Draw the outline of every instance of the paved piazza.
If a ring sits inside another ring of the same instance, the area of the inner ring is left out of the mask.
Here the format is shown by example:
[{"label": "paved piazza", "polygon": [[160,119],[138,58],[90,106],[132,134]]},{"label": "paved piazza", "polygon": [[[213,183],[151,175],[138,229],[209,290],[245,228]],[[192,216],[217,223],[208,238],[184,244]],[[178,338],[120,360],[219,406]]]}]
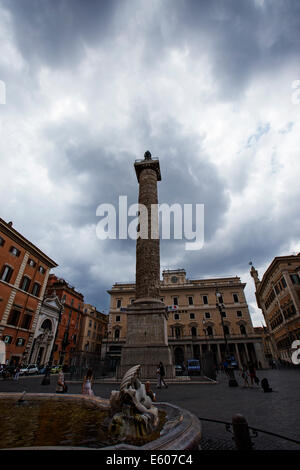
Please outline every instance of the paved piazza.
[{"label": "paved piazza", "polygon": [[[226,376],[219,372],[217,384],[198,384],[195,378],[192,383],[186,384],[173,383],[169,385],[168,389],[156,390],[158,400],[181,406],[189,410],[199,417],[230,422],[234,414],[240,413],[247,419],[249,426],[278,434],[300,441],[300,369],[265,370],[258,372],[259,378],[267,377],[271,386],[276,392],[267,394],[263,393],[261,387],[243,388],[241,378],[236,374],[240,385],[237,389],[228,387]],[[225,428],[225,424],[218,424],[202,421],[203,434],[202,449],[233,449],[232,436]],[[18,382],[11,380],[0,380],[0,392],[20,391],[53,393],[55,389],[57,376],[52,375],[50,386],[41,386],[42,376],[28,377],[20,377]],[[300,450],[300,445],[260,433],[253,440],[255,450]],[[96,381],[93,387],[95,394],[104,398],[109,398],[111,390],[119,389],[117,384]],[[81,393],[81,383],[68,382],[68,374],[66,376],[69,387],[69,393]],[[155,383],[151,388],[155,389]]]}]

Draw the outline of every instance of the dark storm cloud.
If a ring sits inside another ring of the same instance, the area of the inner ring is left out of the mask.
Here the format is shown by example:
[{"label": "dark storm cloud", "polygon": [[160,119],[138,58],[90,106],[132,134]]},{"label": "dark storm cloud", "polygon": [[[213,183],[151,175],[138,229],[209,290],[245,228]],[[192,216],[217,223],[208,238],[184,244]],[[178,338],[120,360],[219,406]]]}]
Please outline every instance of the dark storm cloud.
[{"label": "dark storm cloud", "polygon": [[[135,243],[131,240],[96,241],[93,253],[84,253],[84,240],[80,239],[73,252],[67,245],[78,237],[79,230],[97,224],[96,208],[102,203],[118,204],[118,195],[128,195],[128,205],[137,202],[138,186],[133,166],[135,158],[142,158],[146,149],[160,159],[162,180],[158,185],[160,203],[203,203],[205,207],[205,244],[202,250],[190,252],[184,250],[185,241],[161,240],[161,259],[163,268],[185,267],[188,277],[223,275],[237,275],[246,268],[250,259],[260,266],[288,247],[300,229],[293,200],[286,199],[278,214],[272,208],[265,219],[245,206],[249,219],[233,221],[218,244],[217,234],[227,226],[232,195],[241,194],[247,190],[252,173],[256,171],[255,152],[272,125],[267,129],[253,126],[244,140],[239,155],[229,155],[232,172],[224,176],[222,164],[218,165],[218,156],[206,151],[205,138],[194,129],[187,133],[190,116],[199,116],[198,107],[238,99],[243,113],[244,92],[258,77],[266,76],[271,80],[288,64],[297,64],[300,48],[300,1],[273,1],[257,2],[248,0],[166,1],[151,6],[151,2],[88,0],[0,0],[1,4],[11,13],[14,45],[26,63],[14,69],[9,62],[0,65],[0,79],[7,83],[9,101],[2,114],[16,113],[16,119],[24,119],[24,131],[16,129],[16,146],[29,135],[27,153],[39,146],[38,165],[31,167],[43,182],[45,168],[51,187],[63,190],[58,195],[54,188],[46,197],[38,184],[28,187],[24,184],[10,199],[20,222],[25,213],[24,227],[16,227],[60,264],[57,274],[67,279],[85,294],[86,300],[100,307],[108,304],[107,290],[114,281],[134,281],[135,261]],[[197,73],[197,66],[207,63],[207,76],[213,80],[213,91],[192,102],[197,90],[189,90],[186,83],[175,76],[185,68],[189,77]],[[67,93],[76,95],[87,111],[79,115],[65,112],[63,99]],[[170,57],[173,50],[183,55],[182,66],[174,67]],[[179,106],[172,103],[177,99],[175,89],[182,93],[180,115],[176,116]],[[89,61],[86,55],[86,46],[93,49],[93,60]],[[41,84],[40,76],[44,67],[50,72]],[[20,165],[27,165],[25,150],[20,157]],[[73,231],[69,238],[62,239],[69,226]],[[84,57],[88,71],[79,69]],[[239,126],[239,109],[237,109],[235,126]],[[160,88],[161,79],[166,80],[167,86]],[[55,223],[60,224],[60,232],[55,233]],[[91,269],[99,266],[100,276]],[[220,116],[216,116],[216,125],[220,127]],[[222,139],[222,134],[217,132],[215,140]],[[32,132],[25,134],[33,122]],[[3,154],[7,162],[12,155]],[[200,118],[205,122],[206,117],[204,111]],[[213,148],[218,148],[218,142],[214,142]],[[210,116],[209,125],[215,124]],[[98,119],[102,125],[94,126]]]},{"label": "dark storm cloud", "polygon": [[[253,77],[266,73],[276,73],[281,68],[293,57],[298,57],[300,46],[300,3],[296,0],[280,1],[265,0],[261,6],[253,0],[230,0],[225,2],[221,0],[202,1],[196,0],[187,0],[179,2],[174,2],[170,0],[165,12],[170,11],[170,21],[165,33],[164,43],[183,48],[187,46],[193,57],[197,57],[197,52],[201,51],[209,55],[218,91],[218,99],[226,99],[238,97]],[[160,34],[157,41],[161,41]],[[157,39],[153,38],[154,44]]]},{"label": "dark storm cloud", "polygon": [[90,45],[105,39],[113,30],[113,15],[121,0],[70,0],[3,0],[3,5],[11,12],[14,24],[15,37],[19,48],[23,55],[32,65],[36,63],[43,63],[51,67],[76,65],[84,51],[85,45]]}]

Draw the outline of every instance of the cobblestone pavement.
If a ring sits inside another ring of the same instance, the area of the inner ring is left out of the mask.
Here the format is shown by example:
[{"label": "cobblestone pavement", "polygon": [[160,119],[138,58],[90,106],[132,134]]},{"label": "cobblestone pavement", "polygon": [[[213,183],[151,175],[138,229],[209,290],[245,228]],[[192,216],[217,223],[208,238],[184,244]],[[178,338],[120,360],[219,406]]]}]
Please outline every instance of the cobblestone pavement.
[{"label": "cobblestone pavement", "polygon": [[[191,383],[179,384],[169,384],[168,389],[155,390],[155,383],[151,386],[157,394],[158,401],[167,402],[177,405],[189,410],[198,417],[230,422],[234,414],[240,413],[246,418],[249,426],[278,434],[300,441],[300,369],[265,370],[258,371],[259,379],[266,377],[275,393],[263,394],[261,387],[243,388],[241,378],[236,374],[240,387],[229,388],[227,378],[223,373],[218,374],[218,384],[200,384],[193,380]],[[201,445],[203,449],[226,450],[235,448],[231,433],[225,430],[225,424],[216,424],[202,420],[203,437]],[[41,392],[51,393],[55,391],[57,376],[53,375],[51,379],[51,384],[47,386],[41,386],[42,377],[20,377],[18,382],[11,380],[0,380],[0,392],[14,391]],[[300,450],[300,446],[288,441],[259,433],[257,437],[252,439],[255,450]],[[111,390],[118,390],[118,384],[96,382],[93,387],[95,394],[104,398],[109,398]],[[69,382],[69,393],[81,393],[81,383]]]}]

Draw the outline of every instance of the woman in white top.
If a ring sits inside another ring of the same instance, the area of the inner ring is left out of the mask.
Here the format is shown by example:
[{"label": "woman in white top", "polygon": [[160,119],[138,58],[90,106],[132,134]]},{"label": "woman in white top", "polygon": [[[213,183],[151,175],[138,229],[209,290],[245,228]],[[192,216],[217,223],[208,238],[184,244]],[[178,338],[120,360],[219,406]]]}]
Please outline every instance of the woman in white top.
[{"label": "woman in white top", "polygon": [[82,388],[82,393],[86,395],[93,396],[94,394],[92,390],[92,385],[93,373],[92,369],[88,369],[86,376],[84,378]]},{"label": "woman in white top", "polygon": [[57,385],[56,389],[56,393],[66,393],[68,389],[67,385],[65,382],[64,372],[68,371],[67,370],[67,366],[66,368],[65,364],[60,372],[59,371]]}]

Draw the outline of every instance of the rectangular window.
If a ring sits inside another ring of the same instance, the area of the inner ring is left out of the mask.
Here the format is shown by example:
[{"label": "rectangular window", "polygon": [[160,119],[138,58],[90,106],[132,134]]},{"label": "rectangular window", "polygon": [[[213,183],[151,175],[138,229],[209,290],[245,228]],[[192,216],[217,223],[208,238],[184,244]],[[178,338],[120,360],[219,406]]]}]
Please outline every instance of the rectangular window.
[{"label": "rectangular window", "polygon": [[23,338],[17,338],[16,345],[19,346],[23,346],[25,343],[25,339]]},{"label": "rectangular window", "polygon": [[237,311],[237,317],[242,317],[242,311]]},{"label": "rectangular window", "polygon": [[203,295],[202,298],[203,298],[203,302],[204,304],[208,304],[208,296],[207,295]]},{"label": "rectangular window", "polygon": [[173,305],[179,306],[178,305],[178,297],[173,297]]},{"label": "rectangular window", "polygon": [[40,287],[41,287],[39,283],[34,283],[33,287],[32,292],[33,295],[38,297],[40,292]]},{"label": "rectangular window", "polygon": [[46,273],[45,272],[45,270],[43,266],[39,266],[39,267],[38,271],[42,274]]},{"label": "rectangular window", "polygon": [[5,265],[2,270],[1,276],[1,280],[6,282],[9,283],[13,272],[13,269],[9,266]]},{"label": "rectangular window", "polygon": [[284,277],[282,277],[281,281],[283,288],[286,288],[287,286],[286,282]]},{"label": "rectangular window", "polygon": [[12,336],[7,335],[7,336],[4,337],[4,342],[8,344],[12,343]]},{"label": "rectangular window", "polygon": [[120,315],[117,315],[116,318],[116,322],[120,322],[121,320],[121,319]]},{"label": "rectangular window", "polygon": [[180,318],[179,314],[175,313],[174,316],[174,320],[179,320]]},{"label": "rectangular window", "polygon": [[221,304],[225,303],[223,301],[223,296],[221,295],[219,295],[218,298],[219,303]]},{"label": "rectangular window", "polygon": [[209,312],[205,312],[205,318],[207,319],[211,318],[211,316]]},{"label": "rectangular window", "polygon": [[36,262],[32,259],[29,258],[28,260],[28,264],[32,267],[35,267],[36,266]]},{"label": "rectangular window", "polygon": [[194,313],[190,313],[190,319],[195,319],[195,314]]},{"label": "rectangular window", "polygon": [[4,246],[5,241],[0,235],[0,246]]},{"label": "rectangular window", "polygon": [[9,316],[7,324],[8,323],[10,325],[17,326],[19,321],[20,315],[21,312],[17,310],[12,310]]},{"label": "rectangular window", "polygon": [[121,308],[122,302],[122,300],[121,299],[117,299],[117,308]]},{"label": "rectangular window", "polygon": [[222,317],[225,318],[226,318],[226,312],[224,311],[222,311]]},{"label": "rectangular window", "polygon": [[20,288],[25,291],[28,292],[31,280],[30,282],[30,279],[26,276],[24,276],[22,280]]},{"label": "rectangular window", "polygon": [[297,274],[293,274],[291,275],[290,276],[291,280],[294,285],[297,284],[299,284],[300,282],[299,276]]},{"label": "rectangular window", "polygon": [[235,294],[234,292],[233,297],[234,303],[239,303],[239,301],[238,294]]},{"label": "rectangular window", "polygon": [[193,298],[194,297],[190,296],[189,295],[188,300],[189,305],[193,305]]},{"label": "rectangular window", "polygon": [[21,252],[16,247],[12,246],[11,246],[10,250],[9,250],[11,254],[12,254],[17,257],[19,257]]},{"label": "rectangular window", "polygon": [[26,314],[25,314],[23,318],[23,320],[21,328],[28,329],[30,328],[31,321],[32,319],[32,315]]}]

